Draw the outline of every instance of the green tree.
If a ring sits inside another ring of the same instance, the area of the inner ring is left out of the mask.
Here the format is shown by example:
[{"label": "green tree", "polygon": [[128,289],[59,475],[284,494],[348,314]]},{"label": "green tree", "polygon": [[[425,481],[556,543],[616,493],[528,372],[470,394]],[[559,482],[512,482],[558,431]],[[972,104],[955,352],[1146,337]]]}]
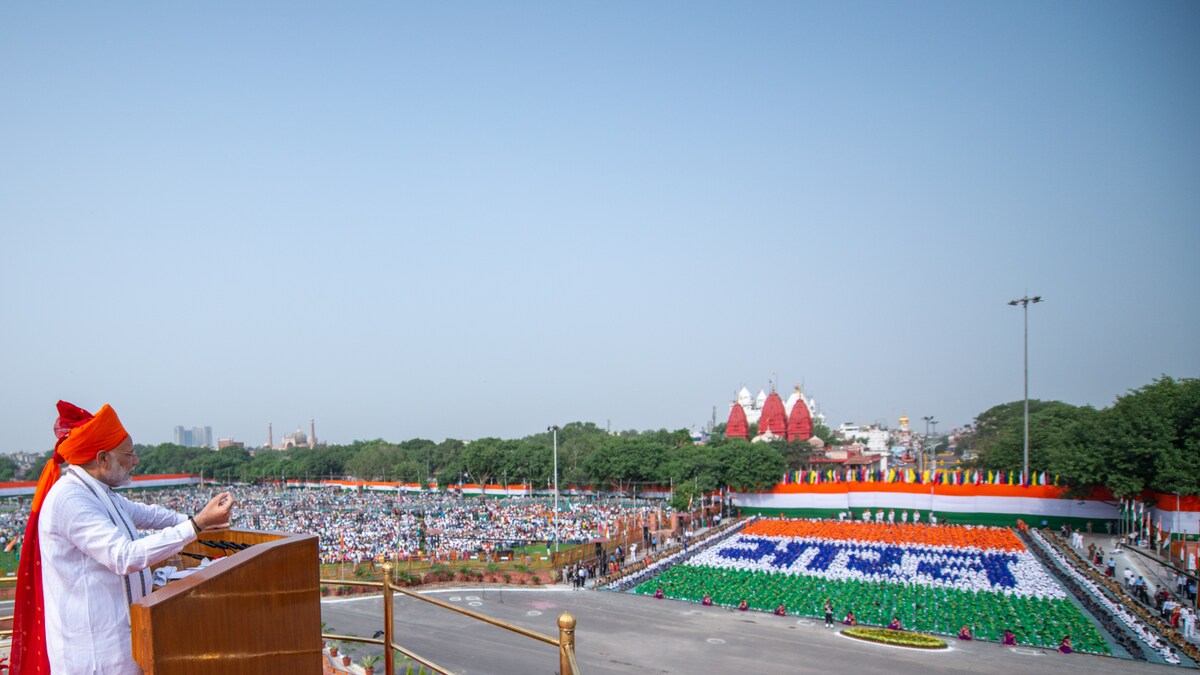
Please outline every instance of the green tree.
[{"label": "green tree", "polygon": [[[1089,407],[1074,406],[1060,401],[1029,400],[1030,417],[1029,467],[1031,472],[1064,472],[1064,458],[1077,451],[1079,425],[1085,425],[1093,419],[1096,410]],[[1015,401],[992,407],[976,418],[974,433],[961,443],[977,455],[976,466],[985,470],[1012,471],[1020,472],[1024,465],[1024,401]]]},{"label": "green tree", "polygon": [[597,485],[610,486],[619,490],[634,490],[636,485],[659,480],[660,472],[660,465],[666,453],[666,449],[661,441],[653,437],[628,435],[608,437],[602,445],[584,458],[584,467],[588,480]]},{"label": "green tree", "polygon": [[760,491],[774,486],[781,480],[786,469],[785,461],[778,449],[771,444],[761,443],[744,443],[747,447],[727,446],[727,451],[732,453],[726,476],[726,484],[736,490],[747,490]]},{"label": "green tree", "polygon": [[0,481],[12,481],[15,477],[18,467],[16,461],[10,456],[6,454],[0,454]]},{"label": "green tree", "polygon": [[831,446],[841,444],[833,432],[828,426],[818,419],[813,419],[813,423],[812,435],[822,440],[826,446]]},{"label": "green tree", "polygon": [[214,451],[206,448],[178,446],[172,443],[165,443],[155,446],[134,445],[140,461],[134,471],[135,475],[169,474],[176,473],[187,473],[189,465],[193,464]]},{"label": "green tree", "polygon": [[1104,481],[1119,497],[1136,493],[1147,487],[1164,492],[1185,495],[1200,494],[1200,379],[1175,380],[1165,376],[1152,383],[1118,398],[1114,405],[1103,412],[1100,427],[1103,431],[1096,461],[1106,472]]},{"label": "green tree", "polygon": [[215,451],[209,450],[195,457],[185,465],[185,472],[193,474],[202,474],[208,477],[223,478],[227,476],[232,477],[240,474],[242,467],[248,463],[250,459],[249,453],[245,449],[234,446],[230,446]]},{"label": "green tree", "polygon": [[399,467],[405,462],[405,453],[401,448],[381,440],[365,443],[351,451],[344,464],[348,474],[365,480],[377,480],[398,479]]}]

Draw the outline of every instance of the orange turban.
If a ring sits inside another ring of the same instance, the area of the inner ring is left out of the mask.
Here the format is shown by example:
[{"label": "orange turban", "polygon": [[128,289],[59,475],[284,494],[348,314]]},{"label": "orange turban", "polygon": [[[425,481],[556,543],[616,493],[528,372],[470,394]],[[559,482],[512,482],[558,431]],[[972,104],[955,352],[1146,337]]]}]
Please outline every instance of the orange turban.
[{"label": "orange turban", "polygon": [[122,425],[115,411],[106,403],[94,416],[72,429],[68,429],[57,445],[56,451],[59,456],[68,463],[75,465],[85,464],[93,460],[99,452],[112,450],[122,443],[129,434]]},{"label": "orange turban", "polygon": [[20,557],[13,627],[14,631],[10,665],[13,673],[34,672],[49,672],[43,620],[44,610],[38,525],[40,510],[49,490],[61,475],[60,464],[66,462],[77,466],[93,461],[99,452],[113,450],[129,436],[114,410],[106,403],[94,416],[85,410],[64,401],[58,401],[59,416],[55,425],[55,433],[58,438],[54,453],[43,469],[34,496]]}]

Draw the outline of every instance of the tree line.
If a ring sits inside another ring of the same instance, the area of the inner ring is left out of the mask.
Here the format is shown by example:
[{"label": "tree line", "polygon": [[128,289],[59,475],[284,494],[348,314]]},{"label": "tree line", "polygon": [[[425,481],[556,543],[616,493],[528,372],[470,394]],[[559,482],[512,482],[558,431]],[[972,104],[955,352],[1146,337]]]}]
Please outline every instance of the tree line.
[{"label": "tree line", "polygon": [[[1146,489],[1177,495],[1200,495],[1200,379],[1175,379],[1165,376],[1117,398],[1111,406],[1101,409],[1055,401],[1029,400],[1029,470],[1057,475],[1078,495],[1088,494],[1095,487],[1106,486],[1118,497],[1135,495]],[[959,440],[959,448],[976,456],[973,465],[987,470],[1021,471],[1024,451],[1024,401],[1016,401],[992,407],[975,418],[974,431]]]},{"label": "tree line", "polygon": [[[350,478],[449,485],[463,482],[547,487],[553,485],[554,439],[549,431],[518,439],[482,438],[474,441],[413,439],[399,442],[378,439],[339,445],[255,451],[231,447],[215,450],[166,444],[136,447],[140,461],[135,474],[191,473],[244,482],[284,479]],[[629,492],[652,486],[676,488],[685,495],[713,491],[726,486],[738,489],[765,489],[777,483],[788,467],[784,454],[797,455],[783,443],[752,443],[715,437],[702,446],[694,444],[687,430],[628,431],[611,434],[589,422],[573,422],[558,429],[557,437],[559,485],[582,484]]]}]

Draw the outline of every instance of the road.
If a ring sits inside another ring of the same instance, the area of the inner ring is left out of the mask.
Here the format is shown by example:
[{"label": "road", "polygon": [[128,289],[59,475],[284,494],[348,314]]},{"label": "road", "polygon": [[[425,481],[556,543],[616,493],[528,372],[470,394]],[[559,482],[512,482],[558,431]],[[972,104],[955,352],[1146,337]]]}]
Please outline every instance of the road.
[{"label": "road", "polygon": [[[469,589],[432,591],[436,598],[552,636],[558,636],[557,617],[566,610],[577,618],[577,658],[583,675],[642,673],[754,673],[758,675],[843,672],[870,675],[961,673],[968,670],[976,674],[1053,673],[1060,675],[1104,673],[1108,675],[1164,672],[1168,667],[1127,660],[1026,648],[1009,649],[993,643],[963,643],[953,639],[950,650],[926,652],[865,643],[847,638],[811,619],[783,617],[610,592],[574,591],[563,586],[544,589]],[[498,675],[557,674],[557,649],[413,599],[396,596],[396,641],[456,673]],[[369,636],[383,627],[381,598],[328,599],[321,605],[328,632]],[[363,645],[355,657],[370,651]]]}]

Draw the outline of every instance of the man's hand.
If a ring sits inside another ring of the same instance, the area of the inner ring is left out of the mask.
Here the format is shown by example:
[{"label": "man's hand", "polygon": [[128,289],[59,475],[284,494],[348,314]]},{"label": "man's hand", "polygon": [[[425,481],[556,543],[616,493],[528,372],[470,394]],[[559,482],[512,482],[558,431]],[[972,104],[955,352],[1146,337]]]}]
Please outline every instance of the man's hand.
[{"label": "man's hand", "polygon": [[231,510],[234,504],[234,500],[229,492],[222,492],[211,499],[199,513],[194,516],[195,523],[203,530],[228,529],[231,517]]}]

